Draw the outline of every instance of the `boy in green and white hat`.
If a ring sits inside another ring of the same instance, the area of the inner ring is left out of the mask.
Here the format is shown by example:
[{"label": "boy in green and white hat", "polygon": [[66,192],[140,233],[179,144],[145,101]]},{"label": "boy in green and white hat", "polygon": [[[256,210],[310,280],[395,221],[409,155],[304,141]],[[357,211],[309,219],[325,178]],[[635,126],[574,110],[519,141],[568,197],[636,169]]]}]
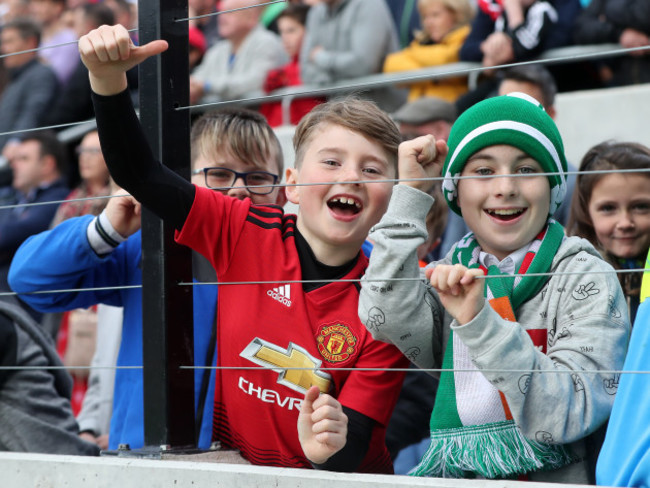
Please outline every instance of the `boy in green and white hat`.
[{"label": "boy in green and white hat", "polygon": [[[630,327],[623,295],[614,271],[586,240],[565,236],[562,226],[549,217],[565,197],[566,163],[562,140],[556,126],[537,101],[522,93],[485,100],[463,113],[452,128],[448,144],[425,136],[400,145],[399,174],[403,181],[394,188],[388,211],[368,237],[376,243],[361,288],[359,316],[375,338],[394,344],[419,367],[443,369],[431,421],[431,445],[413,474],[440,477],[526,478],[530,480],[593,484],[593,467],[588,463],[592,433],[604,424],[609,415],[618,381],[613,372],[622,368]],[[472,232],[459,241],[443,260],[429,265],[425,271],[426,281],[421,281],[414,249],[426,239],[424,220],[433,199],[425,193],[431,182],[420,178],[439,176],[442,165],[443,191],[450,208],[462,216]]]}]

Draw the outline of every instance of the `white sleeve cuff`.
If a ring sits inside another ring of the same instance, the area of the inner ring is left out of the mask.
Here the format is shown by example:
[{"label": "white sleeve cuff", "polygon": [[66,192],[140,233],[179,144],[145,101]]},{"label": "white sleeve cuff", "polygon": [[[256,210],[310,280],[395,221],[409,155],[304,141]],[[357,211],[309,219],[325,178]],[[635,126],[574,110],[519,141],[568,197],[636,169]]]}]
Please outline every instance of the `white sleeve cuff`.
[{"label": "white sleeve cuff", "polygon": [[103,211],[99,216],[94,218],[87,227],[87,237],[92,249],[100,256],[105,255],[113,251],[118,245],[127,239],[120,235],[113,227]]}]

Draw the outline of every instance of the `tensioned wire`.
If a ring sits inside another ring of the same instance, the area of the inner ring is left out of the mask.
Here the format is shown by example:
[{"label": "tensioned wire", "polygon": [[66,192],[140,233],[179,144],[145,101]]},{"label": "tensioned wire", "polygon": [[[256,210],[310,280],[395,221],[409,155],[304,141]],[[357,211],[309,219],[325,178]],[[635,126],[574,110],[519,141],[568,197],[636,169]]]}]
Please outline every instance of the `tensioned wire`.
[{"label": "tensioned wire", "polygon": [[[395,84],[405,82],[446,76],[467,74],[489,70],[507,68],[518,65],[550,63],[621,55],[637,51],[647,50],[649,46],[633,48],[624,48],[593,53],[586,53],[554,58],[505,64],[496,66],[471,68],[444,72],[437,75],[412,75],[396,78],[391,82]],[[558,370],[505,370],[483,370],[484,372],[521,373],[531,374],[536,373],[604,374],[646,374],[650,371]],[[468,372],[481,372],[476,370],[415,369],[409,368],[321,368],[273,367],[285,371],[292,370],[403,371],[441,372],[445,371]],[[379,81],[359,84],[353,82],[348,85],[328,88],[313,88],[289,94],[294,97],[298,96],[355,90],[365,90],[386,82]],[[1,366],[0,370],[41,369],[141,369],[142,366],[62,366],[58,367],[12,366]],[[252,102],[262,102],[269,99],[276,99],[282,95],[269,95],[259,97],[210,103],[176,108],[176,110],[183,110],[237,103]],[[443,181],[444,177],[397,179],[347,181],[343,184],[394,183],[409,181]],[[141,288],[141,285],[36,291],[31,293],[56,293]],[[195,20],[235,11],[278,3],[286,3],[286,0],[276,0],[251,6],[192,17],[177,19],[176,22]],[[477,175],[456,177],[456,179],[472,179],[512,177],[551,176],[559,173],[537,173],[533,174],[491,175],[481,176]],[[6,135],[49,129],[65,128],[92,122],[91,120],[0,133]],[[113,198],[109,197],[92,197],[17,205],[0,206],[0,210],[18,207],[90,200],[100,198]],[[178,283],[178,285],[189,286],[200,285],[275,284],[279,281],[252,281],[246,282],[192,283]],[[572,171],[563,173],[567,175],[590,173],[592,174],[646,172],[650,170],[602,170],[598,171]],[[79,42],[72,41],[13,53],[1,54],[0,58],[64,46]],[[249,367],[221,367],[181,366],[181,369],[203,369],[270,370],[259,366]],[[341,182],[324,182],[320,183],[285,184],[266,185],[279,188],[294,186],[318,186],[336,184]],[[281,283],[321,283],[334,281],[357,282],[362,280],[285,280]],[[397,281],[426,281],[419,278],[394,278],[388,279],[365,280],[374,282]],[[625,273],[644,272],[644,269],[627,269],[592,273]],[[536,273],[535,276],[580,274],[584,273]],[[0,293],[0,296],[15,295],[17,293]],[[139,29],[132,29],[128,32],[134,32]],[[490,279],[485,276],[477,279]]]},{"label": "tensioned wire", "polygon": [[[434,182],[449,179],[459,180],[474,179],[517,178],[527,178],[547,176],[554,176],[562,174],[567,175],[621,174],[650,173],[650,168],[642,168],[638,169],[622,169],[590,170],[559,172],[543,172],[523,174],[483,175],[474,175],[443,177],[445,176],[414,178],[400,178],[369,180],[329,181],[291,184],[285,183],[252,186],[252,188],[278,188],[315,186],[350,185],[393,183],[427,181]],[[0,205],[0,210],[33,206],[37,206],[86,201],[97,199],[107,199],[125,197],[130,195],[109,195],[105,196],[86,197],[80,198],[28,203]],[[225,187],[212,190],[227,190],[234,187]],[[249,185],[242,185],[235,188],[251,188]]]},{"label": "tensioned wire", "polygon": [[[521,65],[540,64],[549,64],[617,56],[650,49],[650,45],[640,47],[616,49],[587,53],[569,55],[552,58],[516,62],[487,67],[468,68],[446,71],[434,75],[428,74],[396,76],[389,83],[381,80],[370,82],[356,83],[352,81],[348,84],[343,84],[332,87],[312,87],[286,94],[270,94],[262,96],[175,107],[174,110],[184,110],[211,107],[217,107],[225,105],[261,103],[269,101],[276,101],[288,96],[295,98],[301,97],[368,90],[375,86],[406,84],[412,82],[451,76],[468,75],[472,73],[479,73],[483,71],[503,69]],[[95,119],[91,119],[77,122],[4,132],[0,132],[0,136],[42,130],[70,127],[85,124]],[[5,57],[78,43],[78,40],[69,42],[12,53],[0,54],[0,59]],[[205,15],[207,16],[216,15],[242,9],[235,9]],[[203,16],[189,18],[184,20],[203,17]],[[138,31],[136,29],[132,29],[128,32]],[[280,3],[277,1],[268,3]]]},{"label": "tensioned wire", "polygon": [[[193,286],[216,285],[222,286],[241,285],[262,285],[285,284],[311,284],[341,282],[348,283],[355,283],[368,282],[372,283],[381,282],[420,282],[427,283],[426,279],[422,277],[414,277],[410,278],[380,278],[370,279],[366,278],[346,279],[322,279],[300,280],[261,280],[222,282],[178,282],[177,286]],[[0,297],[5,296],[28,295],[63,293],[72,293],[92,291],[106,291],[142,288],[142,285],[121,285],[117,286],[56,289],[41,290],[26,292],[0,292]],[[486,280],[500,278],[533,276],[537,277],[550,276],[563,276],[584,275],[584,272],[549,272],[547,273],[536,273],[476,276],[475,279],[481,279]],[[621,274],[650,272],[650,268],[636,268],[632,269],[617,269],[598,271],[591,271],[590,274]]]},{"label": "tensioned wire", "polygon": [[[453,369],[431,368],[414,368],[344,367],[287,367],[275,365],[271,368],[260,366],[179,366],[179,370],[241,370],[245,371],[254,370],[268,371],[277,374],[277,370],[288,371],[355,371],[378,372],[413,372],[436,373],[448,372],[465,373],[475,373],[479,372],[492,373],[551,374],[573,374],[577,375],[588,374],[616,375],[627,374],[650,374],[650,371],[642,370],[627,371],[621,370],[583,370],[555,369],[549,370],[493,369]],[[0,366],[0,371],[7,370],[11,371],[30,370],[115,370],[119,369],[126,370],[136,370],[143,369],[143,366],[74,366]]]}]

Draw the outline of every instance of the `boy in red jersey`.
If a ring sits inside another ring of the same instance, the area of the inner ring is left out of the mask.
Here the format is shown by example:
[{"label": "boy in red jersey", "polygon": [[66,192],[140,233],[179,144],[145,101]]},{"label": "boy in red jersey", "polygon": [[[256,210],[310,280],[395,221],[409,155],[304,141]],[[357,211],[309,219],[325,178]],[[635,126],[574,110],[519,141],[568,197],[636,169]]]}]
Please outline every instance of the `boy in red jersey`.
[{"label": "boy in red jersey", "polygon": [[139,48],[132,45],[124,27],[102,27],[80,39],[79,50],[89,71],[100,136],[108,167],[116,181],[144,205],[178,229],[176,240],[203,254],[214,265],[220,283],[259,280],[261,284],[220,285],[218,311],[218,365],[229,367],[218,371],[212,439],[239,450],[251,463],[278,466],[320,468],[347,471],[392,472],[392,466],[382,437],[400,388],[403,374],[380,370],[406,366],[395,347],[373,340],[357,317],[358,287],[355,281],[363,274],[368,261],[359,251],[371,226],[377,222],[386,209],[393,185],[383,181],[395,178],[399,131],[386,115],[369,102],[351,101],[320,105],[305,118],[295,132],[296,168],[287,170],[288,198],[301,207],[297,216],[283,214],[281,207],[255,205],[248,199],[238,200],[207,189],[197,188],[153,160],[128,97],[124,72],[150,56],[166,50],[166,41],[155,41]]}]

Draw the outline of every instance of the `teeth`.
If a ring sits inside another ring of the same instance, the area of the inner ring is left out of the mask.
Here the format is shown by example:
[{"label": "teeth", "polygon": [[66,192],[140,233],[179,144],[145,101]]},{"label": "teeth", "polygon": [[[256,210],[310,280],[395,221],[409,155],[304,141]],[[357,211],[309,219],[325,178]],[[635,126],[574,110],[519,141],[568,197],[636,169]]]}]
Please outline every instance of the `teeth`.
[{"label": "teeth", "polygon": [[502,215],[506,216],[509,215],[513,215],[521,212],[521,210],[519,209],[494,209],[496,210],[491,210],[488,212],[498,215]]},{"label": "teeth", "polygon": [[351,198],[341,197],[336,197],[331,200],[333,202],[339,202],[343,204],[352,205],[353,205],[358,208],[361,208],[361,206],[358,202]]}]

